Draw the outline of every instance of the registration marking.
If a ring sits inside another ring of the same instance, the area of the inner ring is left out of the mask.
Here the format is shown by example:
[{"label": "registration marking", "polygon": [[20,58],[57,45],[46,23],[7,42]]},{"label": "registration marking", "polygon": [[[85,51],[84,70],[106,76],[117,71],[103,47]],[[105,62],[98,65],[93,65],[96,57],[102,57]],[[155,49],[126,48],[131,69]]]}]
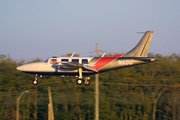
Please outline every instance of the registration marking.
[{"label": "registration marking", "polygon": [[133,65],[134,60],[133,59],[131,60],[119,60],[118,65]]}]

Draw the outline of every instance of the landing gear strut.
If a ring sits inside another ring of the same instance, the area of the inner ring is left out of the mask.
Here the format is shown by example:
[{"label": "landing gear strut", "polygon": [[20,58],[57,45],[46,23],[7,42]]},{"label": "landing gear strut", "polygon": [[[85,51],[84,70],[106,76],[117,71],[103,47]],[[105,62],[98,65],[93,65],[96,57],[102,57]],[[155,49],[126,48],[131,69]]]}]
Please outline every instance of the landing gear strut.
[{"label": "landing gear strut", "polygon": [[78,85],[82,85],[84,81],[83,82],[82,75],[82,68],[80,68],[78,69],[79,73],[79,76],[77,82]]},{"label": "landing gear strut", "polygon": [[38,83],[38,74],[35,75],[35,80],[33,81],[33,85],[37,85]]},{"label": "landing gear strut", "polygon": [[90,85],[90,77],[85,77],[85,80],[82,79],[82,68],[80,68],[78,69],[79,73],[79,76],[77,81],[76,81],[78,85],[82,85],[84,82],[85,87],[86,86]]}]

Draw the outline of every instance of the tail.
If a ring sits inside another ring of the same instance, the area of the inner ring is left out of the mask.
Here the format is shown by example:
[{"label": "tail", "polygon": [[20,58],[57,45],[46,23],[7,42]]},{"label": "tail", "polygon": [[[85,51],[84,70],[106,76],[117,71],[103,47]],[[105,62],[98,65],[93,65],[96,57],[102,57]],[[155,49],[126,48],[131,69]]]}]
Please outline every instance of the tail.
[{"label": "tail", "polygon": [[130,51],[121,57],[146,57],[147,55],[148,50],[151,42],[152,37],[154,32],[152,31],[146,31],[146,32],[138,44]]}]

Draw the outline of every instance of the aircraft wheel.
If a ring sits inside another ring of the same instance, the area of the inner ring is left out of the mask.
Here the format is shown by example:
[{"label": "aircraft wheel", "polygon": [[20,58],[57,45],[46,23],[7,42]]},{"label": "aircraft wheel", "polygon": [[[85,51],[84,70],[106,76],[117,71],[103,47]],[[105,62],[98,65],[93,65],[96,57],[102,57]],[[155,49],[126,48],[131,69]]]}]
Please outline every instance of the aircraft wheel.
[{"label": "aircraft wheel", "polygon": [[77,82],[78,85],[82,85],[84,81],[82,79],[78,79]]},{"label": "aircraft wheel", "polygon": [[84,83],[85,86],[89,86],[90,84],[90,80],[86,80]]},{"label": "aircraft wheel", "polygon": [[33,82],[33,85],[37,85],[38,83],[37,79],[36,81],[35,79]]}]

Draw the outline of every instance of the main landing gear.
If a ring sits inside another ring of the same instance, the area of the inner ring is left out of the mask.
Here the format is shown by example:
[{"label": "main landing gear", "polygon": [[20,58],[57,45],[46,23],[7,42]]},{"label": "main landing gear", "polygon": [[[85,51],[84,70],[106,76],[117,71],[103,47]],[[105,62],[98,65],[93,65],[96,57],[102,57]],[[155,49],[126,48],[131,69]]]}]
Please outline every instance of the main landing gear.
[{"label": "main landing gear", "polygon": [[90,77],[85,77],[85,80],[81,79],[78,78],[76,82],[77,82],[78,85],[82,85],[84,82],[85,87],[86,86],[90,85]]},{"label": "main landing gear", "polygon": [[78,86],[79,85],[82,85],[84,82],[85,87],[86,86],[90,85],[90,77],[85,77],[85,80],[82,79],[82,68],[80,68],[78,69],[79,73],[79,77],[77,81]]}]

